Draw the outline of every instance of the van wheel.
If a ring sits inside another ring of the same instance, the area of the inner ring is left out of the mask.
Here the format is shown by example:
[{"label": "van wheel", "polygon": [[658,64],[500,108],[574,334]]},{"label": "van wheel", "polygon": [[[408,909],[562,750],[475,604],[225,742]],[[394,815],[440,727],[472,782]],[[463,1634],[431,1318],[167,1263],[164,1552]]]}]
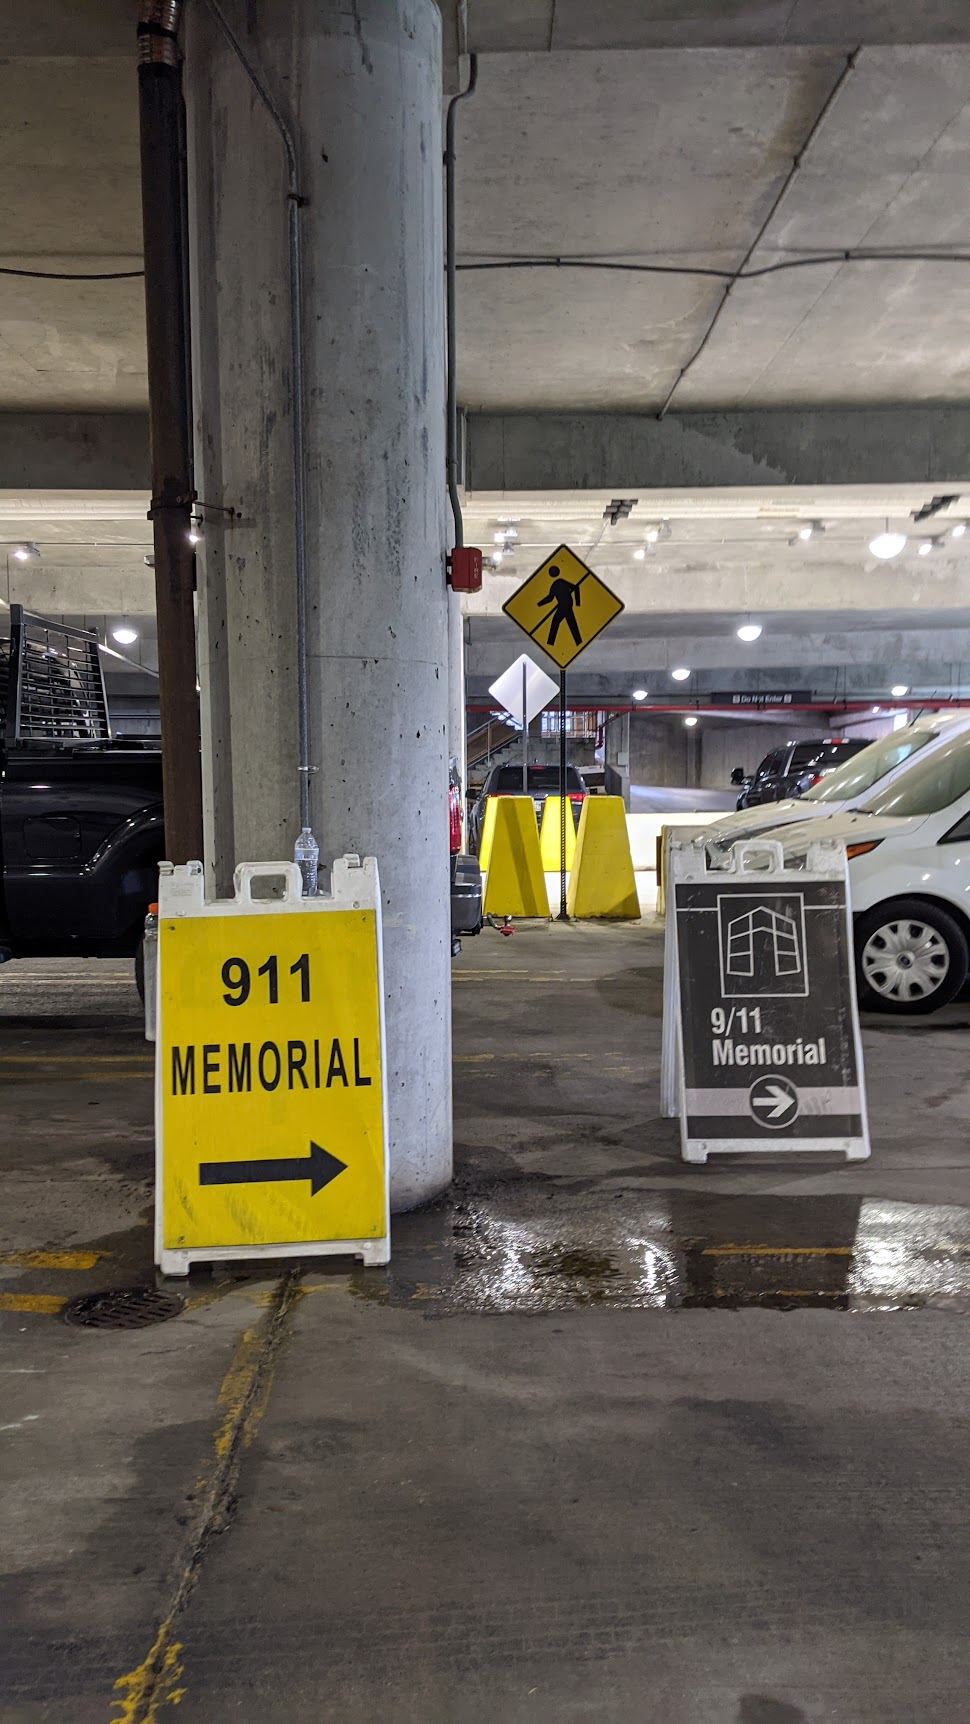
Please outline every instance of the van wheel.
[{"label": "van wheel", "polygon": [[856,965],[860,1007],[894,1015],[929,1014],[953,1000],[967,980],[970,958],[966,936],[954,918],[937,905],[902,899],[888,902],[859,916],[855,929]]},{"label": "van wheel", "polygon": [[145,996],[144,951],[144,940],[142,939],[137,946],[134,962],[134,978],[136,987],[140,1000],[144,1005]]}]

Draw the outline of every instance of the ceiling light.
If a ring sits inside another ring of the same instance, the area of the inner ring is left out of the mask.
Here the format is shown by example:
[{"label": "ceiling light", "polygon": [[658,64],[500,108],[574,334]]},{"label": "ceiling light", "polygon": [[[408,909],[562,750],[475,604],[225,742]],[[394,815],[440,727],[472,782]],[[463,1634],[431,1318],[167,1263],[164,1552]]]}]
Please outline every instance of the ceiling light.
[{"label": "ceiling light", "polygon": [[918,555],[922,557],[930,554],[933,548],[933,542],[925,538],[920,544],[918,548]]},{"label": "ceiling light", "polygon": [[809,541],[813,535],[813,528],[811,524],[806,524],[801,527],[798,532],[798,538],[803,541]]},{"label": "ceiling light", "polygon": [[907,537],[904,533],[892,532],[887,530],[874,536],[869,542],[869,551],[880,560],[889,560],[900,554],[907,544]]},{"label": "ceiling light", "polygon": [[689,727],[693,727],[697,725],[698,721],[697,717],[691,714],[685,717],[684,722],[685,726]]},{"label": "ceiling light", "polygon": [[144,564],[148,567],[154,569],[155,565],[155,558],[154,553],[149,553],[144,556],[143,559]]},{"label": "ceiling light", "polygon": [[39,548],[37,544],[32,542],[28,542],[13,548],[13,556],[20,561],[26,561],[39,558],[40,554]]},{"label": "ceiling light", "polygon": [[900,698],[909,693],[909,685],[896,684],[892,686],[891,693],[893,697]]},{"label": "ceiling light", "polygon": [[513,541],[518,539],[518,535],[517,530],[514,525],[507,525],[504,532],[504,536],[507,541]]},{"label": "ceiling light", "polygon": [[635,689],[632,694],[632,698],[636,701],[641,701],[647,698],[649,692],[645,689]]},{"label": "ceiling light", "polygon": [[202,540],[202,534],[200,530],[197,526],[193,525],[188,532],[187,537],[190,544],[197,545]]},{"label": "ceiling light", "polygon": [[502,551],[497,551],[492,554],[491,561],[494,566],[499,566],[502,561]]},{"label": "ceiling light", "polygon": [[963,537],[967,530],[966,523],[961,521],[955,524],[952,530],[951,536],[955,539]]},{"label": "ceiling light", "polygon": [[634,560],[644,560],[646,555],[645,548],[640,547],[633,551]]},{"label": "ceiling light", "polygon": [[493,542],[497,545],[504,545],[505,540],[505,536],[504,532],[498,532],[493,535]]},{"label": "ceiling light", "polygon": [[755,623],[748,623],[738,627],[736,632],[739,639],[747,643],[755,642],[760,636],[762,632],[762,625]]},{"label": "ceiling light", "polygon": [[138,631],[128,626],[120,626],[112,630],[112,638],[121,645],[126,646],[132,645],[138,638]]},{"label": "ceiling light", "polygon": [[874,705],[872,709],[872,714],[877,715],[881,713],[882,709],[879,705]]},{"label": "ceiling light", "polygon": [[652,544],[656,543],[660,536],[658,527],[651,527],[647,529],[645,536],[647,543]]},{"label": "ceiling light", "polygon": [[686,667],[679,667],[674,669],[670,673],[673,679],[679,682],[685,681],[690,677],[691,673],[690,669]]}]

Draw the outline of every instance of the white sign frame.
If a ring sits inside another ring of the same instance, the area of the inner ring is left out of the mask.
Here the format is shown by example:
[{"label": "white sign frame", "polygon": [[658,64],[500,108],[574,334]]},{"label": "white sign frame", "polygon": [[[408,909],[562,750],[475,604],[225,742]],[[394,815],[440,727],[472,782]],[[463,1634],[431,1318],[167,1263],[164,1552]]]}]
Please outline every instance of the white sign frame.
[{"label": "white sign frame", "polygon": [[845,881],[847,951],[853,951],[851,910],[847,861],[844,846],[836,840],[807,841],[805,868],[786,867],[783,846],[776,840],[740,840],[731,847],[726,870],[709,870],[703,832],[687,838],[671,832],[665,847],[665,881],[667,892],[665,927],[661,1076],[661,1117],[679,1117],[682,1160],[702,1165],[714,1154],[787,1154],[814,1153],[843,1154],[847,1161],[868,1159],[871,1152],[854,964],[849,964],[850,1005],[862,1133],[860,1137],[779,1138],[767,1137],[705,1139],[689,1137],[685,1070],[682,1001],[677,916],[677,887],[681,884],[716,885],[719,879],[750,880],[754,891],[764,884],[809,886],[814,882]]},{"label": "white sign frame", "polygon": [[[233,899],[206,901],[202,863],[193,862],[177,867],[164,862],[160,865],[158,920],[190,917],[278,916],[299,913],[327,914],[335,911],[366,910],[375,913],[378,998],[382,1085],[382,1124],[384,1147],[384,1234],[378,1238],[310,1241],[203,1247],[169,1250],[164,1248],[164,1141],[161,1012],[164,945],[160,942],[155,976],[157,1037],[155,1072],[155,1262],[164,1275],[187,1276],[192,1263],[340,1256],[357,1256],[367,1266],[380,1266],[390,1262],[390,1151],[387,1086],[385,1003],[381,895],[377,859],[348,855],[333,861],[330,893],[305,898],[300,868],[293,862],[270,862],[240,865],[235,869]],[[260,877],[284,880],[284,896],[278,899],[252,898],[252,882]]]}]

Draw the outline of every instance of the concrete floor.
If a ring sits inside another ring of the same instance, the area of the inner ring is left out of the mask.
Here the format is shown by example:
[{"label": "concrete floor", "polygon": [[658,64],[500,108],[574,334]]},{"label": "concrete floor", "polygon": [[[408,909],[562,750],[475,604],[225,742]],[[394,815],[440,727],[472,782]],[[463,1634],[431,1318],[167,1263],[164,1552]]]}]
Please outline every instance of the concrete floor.
[{"label": "concrete floor", "polygon": [[919,1026],[870,1019],[864,1030],[874,1155],[866,1165],[784,1160],[682,1166],[672,1124],[657,1118],[662,945],[656,928],[579,928],[486,933],[456,960],[456,1185],[445,1201],[396,1222],[391,1268],[193,1272],[180,1316],[134,1333],[68,1328],[61,1307],[76,1292],[151,1282],[151,1065],[125,967],[76,963],[11,966],[0,973],[0,1525],[0,1719],[5,1724],[155,1724],[171,1714],[202,1724],[362,1724],[379,1713],[399,1724],[600,1724],[953,1724],[969,1716],[966,1316],[970,1301],[970,1099],[965,1074],[970,1007],[960,1003]]}]

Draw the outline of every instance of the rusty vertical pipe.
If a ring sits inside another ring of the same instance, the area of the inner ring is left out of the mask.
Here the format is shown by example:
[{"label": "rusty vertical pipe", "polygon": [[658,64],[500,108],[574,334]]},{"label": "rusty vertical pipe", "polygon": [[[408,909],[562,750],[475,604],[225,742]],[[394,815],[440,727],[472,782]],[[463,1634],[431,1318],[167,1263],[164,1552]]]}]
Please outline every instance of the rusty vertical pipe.
[{"label": "rusty vertical pipe", "polygon": [[195,560],[189,537],[193,501],[191,400],[186,282],[184,119],[178,34],[182,0],[141,0],[138,27],[138,70],[152,488],[150,517],[153,522],[166,858],[177,864],[202,857],[203,833],[199,709],[194,608]]}]

